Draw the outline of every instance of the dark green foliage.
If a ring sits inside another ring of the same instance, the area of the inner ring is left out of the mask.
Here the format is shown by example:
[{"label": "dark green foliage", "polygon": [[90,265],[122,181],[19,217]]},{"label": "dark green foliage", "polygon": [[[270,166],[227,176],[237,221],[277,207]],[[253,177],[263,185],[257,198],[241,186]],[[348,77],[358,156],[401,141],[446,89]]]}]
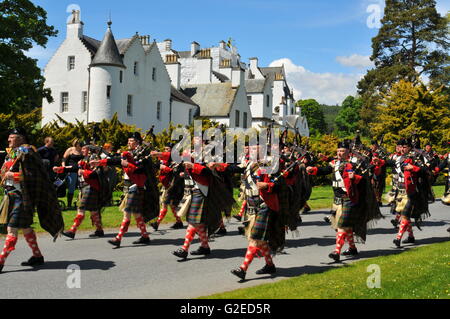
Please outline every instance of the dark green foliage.
[{"label": "dark green foliage", "polygon": [[12,111],[19,113],[26,113],[41,105],[43,98],[47,98],[48,102],[52,102],[50,90],[44,88],[44,78],[41,74],[41,70],[37,67],[36,60],[28,57],[23,53],[29,50],[35,45],[43,47],[47,44],[48,38],[57,34],[53,26],[46,25],[46,13],[44,9],[27,0],[2,0],[0,6],[0,113],[8,113]]},{"label": "dark green foliage", "polygon": [[323,134],[327,132],[327,123],[326,125],[324,114],[319,103],[314,99],[309,99],[307,100],[302,100],[298,101],[296,105],[301,107],[301,111],[303,115],[307,118],[311,136],[312,135]]}]

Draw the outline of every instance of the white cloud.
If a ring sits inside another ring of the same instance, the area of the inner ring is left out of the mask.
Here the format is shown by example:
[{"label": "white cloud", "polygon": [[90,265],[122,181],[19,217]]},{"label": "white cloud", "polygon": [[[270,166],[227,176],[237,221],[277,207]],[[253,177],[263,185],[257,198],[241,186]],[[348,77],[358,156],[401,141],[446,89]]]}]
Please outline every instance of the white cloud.
[{"label": "white cloud", "polygon": [[28,57],[35,58],[33,59],[43,60],[48,59],[53,55],[53,51],[49,49],[46,49],[42,47],[38,46],[35,46],[30,49],[31,50],[25,51],[24,50],[24,54]]},{"label": "white cloud", "polygon": [[358,69],[366,69],[370,68],[374,66],[373,62],[370,60],[370,56],[364,56],[356,54],[354,54],[350,56],[340,56],[336,57],[337,62],[344,66],[350,67],[354,67]]},{"label": "white cloud", "polygon": [[307,99],[311,98],[315,99],[320,103],[331,105],[341,104],[348,95],[356,95],[357,91],[357,84],[364,75],[362,74],[325,73],[315,73],[306,69],[302,66],[296,65],[289,58],[284,58],[272,62],[270,65],[272,67],[284,65],[288,83],[294,90],[295,99]]},{"label": "white cloud", "polygon": [[440,0],[442,1],[438,1],[436,5],[436,10],[443,16],[445,16],[450,10],[450,4],[448,3],[444,3],[444,0]]}]

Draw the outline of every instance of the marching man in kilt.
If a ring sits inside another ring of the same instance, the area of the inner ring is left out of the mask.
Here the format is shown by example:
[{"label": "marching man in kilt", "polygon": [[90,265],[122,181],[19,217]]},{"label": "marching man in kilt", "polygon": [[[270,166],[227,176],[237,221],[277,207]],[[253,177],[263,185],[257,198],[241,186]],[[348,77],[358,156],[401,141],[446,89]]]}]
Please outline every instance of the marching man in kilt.
[{"label": "marching man in kilt", "polygon": [[77,172],[78,176],[80,192],[79,198],[77,215],[70,230],[62,233],[65,236],[69,238],[74,239],[77,231],[79,227],[85,219],[85,212],[90,210],[91,223],[96,227],[96,231],[92,234],[88,236],[92,238],[99,237],[104,237],[104,233],[102,225],[100,211],[102,207],[100,195],[101,187],[107,187],[107,185],[101,185],[99,168],[95,169],[92,169],[89,163],[90,150],[88,145],[82,145],[81,152],[84,158],[76,166],[56,167],[53,169],[55,173],[60,174],[64,173]]},{"label": "marching man in kilt", "polygon": [[423,189],[422,185],[418,180],[425,178],[424,170],[426,169],[416,165],[416,164],[410,153],[412,149],[412,144],[410,140],[403,139],[399,142],[402,146],[401,157],[395,161],[387,161],[387,165],[394,167],[399,174],[398,193],[396,200],[396,212],[401,215],[400,225],[396,238],[392,241],[397,247],[401,247],[401,240],[405,232],[409,233],[408,238],[402,242],[404,243],[415,243],[414,233],[412,227],[411,218],[413,218],[421,220],[421,215],[429,215],[428,206],[427,190]]},{"label": "marching man in kilt", "polygon": [[[241,266],[235,269],[231,270],[231,273],[244,281],[249,267],[255,256],[259,254],[265,258],[266,265],[261,269],[256,272],[256,274],[275,274],[276,268],[272,259],[269,243],[273,234],[269,229],[280,209],[279,201],[277,191],[278,184],[274,182],[265,169],[259,169],[259,164],[252,161],[248,161],[241,166],[241,172],[244,174],[246,209],[245,215],[250,219],[247,221],[246,234],[249,241],[244,260]],[[258,146],[250,146],[250,152],[255,156],[258,152]]]},{"label": "marching man in kilt", "polygon": [[[132,184],[128,189],[128,191],[120,207],[123,212],[124,216],[119,232],[113,240],[107,242],[119,249],[123,237],[128,231],[131,221],[131,216],[133,215],[140,230],[141,236],[139,240],[133,242],[134,245],[143,244],[147,245],[150,244],[150,239],[149,234],[146,229],[146,222],[154,218],[155,207],[159,207],[159,200],[157,190],[155,195],[154,189],[157,185],[149,185],[150,177],[147,173],[145,165],[150,165],[153,163],[138,163],[137,158],[139,151],[142,146],[143,140],[139,132],[135,132],[129,136],[128,143],[128,147],[129,151],[123,152],[120,158],[105,159],[94,163],[103,166],[121,166],[124,172],[128,177]],[[147,209],[150,205],[152,209]],[[151,181],[152,184],[157,181]],[[150,201],[151,203],[145,202]]]},{"label": "marching man in kilt", "polygon": [[392,189],[388,192],[387,196],[388,204],[391,205],[391,214],[395,215],[395,218],[391,220],[392,225],[397,229],[400,222],[401,215],[398,213],[396,211],[397,198],[399,190],[399,183],[404,183],[403,173],[401,172],[400,163],[402,155],[402,140],[398,140],[396,147],[396,151],[392,154],[390,156],[387,163],[384,163],[392,167]]},{"label": "marching man in kilt", "polygon": [[26,132],[22,129],[15,129],[10,132],[8,139],[9,151],[1,170],[1,185],[6,192],[0,207],[0,224],[1,228],[7,227],[7,235],[3,249],[0,254],[0,273],[3,269],[7,258],[15,248],[18,238],[18,230],[22,229],[25,239],[32,251],[32,257],[20,265],[33,267],[44,264],[44,258],[39,248],[35,232],[32,228],[34,211],[37,210],[41,227],[50,233],[55,240],[64,227],[61,210],[57,202],[56,192],[48,176],[48,172],[44,166],[40,157],[30,145],[26,145]]},{"label": "marching man in kilt", "polygon": [[162,202],[162,208],[159,214],[157,221],[151,224],[155,231],[157,231],[161,222],[165,217],[168,211],[169,205],[176,220],[175,224],[170,227],[173,229],[180,229],[184,227],[182,220],[177,214],[177,208],[183,196],[184,186],[184,180],[180,176],[176,176],[176,172],[171,165],[172,164],[171,155],[173,144],[171,143],[166,145],[164,152],[152,152],[151,157],[157,157],[161,162],[159,178],[160,183],[163,185]]},{"label": "marching man in kilt", "polygon": [[[336,262],[340,261],[341,252],[346,240],[350,248],[342,253],[345,256],[353,256],[358,254],[354,238],[354,234],[358,235],[362,240],[365,240],[366,232],[366,223],[372,219],[381,217],[375,194],[371,188],[370,181],[364,179],[362,175],[357,174],[356,169],[356,165],[350,161],[350,146],[348,141],[338,143],[337,149],[337,160],[333,160],[329,166],[317,168],[318,167],[308,167],[307,172],[312,175],[321,176],[333,173],[333,184],[334,200],[333,209],[336,213],[332,218],[332,226],[336,231],[336,246],[334,251],[328,256]],[[365,181],[366,188],[361,187]]]}]

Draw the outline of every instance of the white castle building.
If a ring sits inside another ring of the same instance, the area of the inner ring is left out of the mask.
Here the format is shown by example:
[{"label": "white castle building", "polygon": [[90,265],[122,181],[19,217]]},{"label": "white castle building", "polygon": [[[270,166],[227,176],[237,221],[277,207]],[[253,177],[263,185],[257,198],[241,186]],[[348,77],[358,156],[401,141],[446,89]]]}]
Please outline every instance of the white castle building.
[{"label": "white castle building", "polygon": [[309,136],[309,130],[306,119],[301,116],[301,110],[296,108],[293,94],[287,83],[284,68],[259,68],[257,58],[251,58],[249,66],[242,62],[236,48],[222,41],[215,47],[202,49],[198,43],[193,42],[189,51],[177,51],[172,48],[172,41],[168,40],[158,43],[150,41],[150,37],[135,35],[126,39],[115,40],[111,28],[112,23],[108,21],[108,27],[102,42],[83,34],[84,25],[80,18],[80,11],[74,11],[71,20],[67,25],[67,34],[65,39],[44,69],[45,87],[51,89],[54,102],[43,101],[43,125],[56,120],[58,115],[68,122],[82,121],[86,123],[97,122],[111,118],[117,112],[120,121],[145,130],[154,125],[157,133],[168,127],[169,123],[187,125],[191,124],[194,118],[207,118],[231,127],[247,128],[264,126],[274,122],[280,125],[298,129],[303,136]]}]

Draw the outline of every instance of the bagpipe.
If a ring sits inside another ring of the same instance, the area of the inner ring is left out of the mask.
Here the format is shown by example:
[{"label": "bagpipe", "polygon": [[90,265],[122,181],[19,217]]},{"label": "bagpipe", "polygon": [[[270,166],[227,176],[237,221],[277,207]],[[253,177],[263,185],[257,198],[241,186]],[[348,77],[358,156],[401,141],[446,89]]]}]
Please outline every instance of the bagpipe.
[{"label": "bagpipe", "polygon": [[[16,167],[18,163],[24,156],[30,152],[30,148],[28,148],[24,146],[20,146],[20,147],[15,150],[14,149],[15,157],[15,158],[12,164],[7,169],[5,165],[4,167],[3,165],[1,173],[2,178],[1,181],[0,186],[3,186],[6,180],[6,173],[11,171],[16,168]],[[12,150],[8,151],[4,151],[8,154],[9,154],[13,151]],[[3,169],[6,168],[5,170]]]}]

